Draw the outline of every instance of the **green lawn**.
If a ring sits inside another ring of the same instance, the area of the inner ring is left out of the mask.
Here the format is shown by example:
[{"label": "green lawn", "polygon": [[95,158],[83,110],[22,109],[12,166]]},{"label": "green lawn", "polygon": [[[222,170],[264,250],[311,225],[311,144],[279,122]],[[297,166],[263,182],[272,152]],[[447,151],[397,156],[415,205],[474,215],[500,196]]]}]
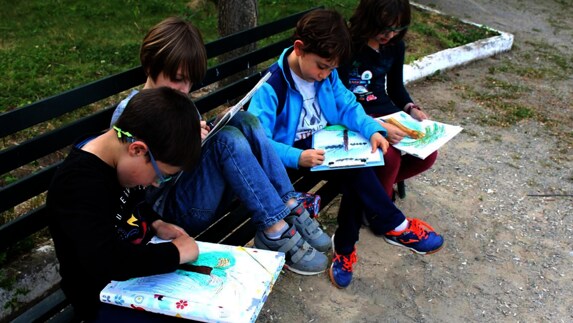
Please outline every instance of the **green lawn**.
[{"label": "green lawn", "polygon": [[[214,3],[207,1],[196,8],[190,8],[193,1],[135,0],[103,0],[99,2],[74,0],[30,0],[22,1],[0,0],[0,69],[5,72],[0,82],[0,113],[28,104],[38,100],[138,65],[138,55],[139,45],[146,31],[153,25],[168,16],[177,15],[188,18],[196,24],[202,32],[206,42],[217,38],[217,15]],[[409,38],[408,60],[412,60],[444,48],[458,45],[484,37],[484,31],[471,27],[469,33],[461,34],[463,30],[450,19],[446,20],[415,11]],[[259,23],[264,23],[309,8],[309,1],[281,1],[259,0]],[[342,0],[338,1],[317,1],[312,4],[339,10],[348,18],[357,1]]]}]

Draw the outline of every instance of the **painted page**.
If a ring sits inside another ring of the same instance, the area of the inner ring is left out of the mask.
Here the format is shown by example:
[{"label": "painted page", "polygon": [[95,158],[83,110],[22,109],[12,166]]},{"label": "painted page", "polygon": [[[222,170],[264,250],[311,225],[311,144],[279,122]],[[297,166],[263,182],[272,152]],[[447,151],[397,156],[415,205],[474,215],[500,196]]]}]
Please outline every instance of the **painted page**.
[{"label": "painted page", "polygon": [[462,131],[462,127],[442,123],[430,120],[417,121],[405,112],[400,111],[389,115],[378,118],[383,121],[394,125],[402,129],[407,135],[398,143],[393,145],[395,148],[424,160],[429,155],[438,149],[455,136]]},{"label": "painted page", "polygon": [[384,161],[382,152],[379,148],[375,153],[372,153],[372,147],[369,141],[359,133],[354,131],[349,130],[343,126],[335,125],[325,127],[325,128],[313,134],[313,149],[321,149],[325,151],[325,159],[323,164],[311,168],[311,171],[320,171],[347,168],[378,166],[384,165]]},{"label": "painted page", "polygon": [[202,146],[211,138],[233,118],[237,112],[241,110],[245,104],[249,101],[254,94],[268,79],[272,75],[268,71],[247,94],[238,102],[233,106],[227,109],[212,120],[207,123],[211,129],[207,137],[203,140],[201,144]]},{"label": "painted page", "polygon": [[[285,259],[284,253],[241,247],[201,242],[197,241],[200,252],[198,259],[194,262],[181,265],[179,269],[171,273],[135,278],[125,281],[112,281],[100,292],[100,300],[105,303],[195,320],[207,322],[254,322],[284,265]],[[159,238],[151,242],[162,242]]]}]

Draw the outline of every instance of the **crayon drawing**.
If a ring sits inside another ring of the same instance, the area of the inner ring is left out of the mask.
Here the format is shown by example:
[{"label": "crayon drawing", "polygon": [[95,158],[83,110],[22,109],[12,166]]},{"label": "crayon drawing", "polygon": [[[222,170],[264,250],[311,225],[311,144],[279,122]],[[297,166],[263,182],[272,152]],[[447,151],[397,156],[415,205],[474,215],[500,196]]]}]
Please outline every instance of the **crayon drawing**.
[{"label": "crayon drawing", "polygon": [[284,263],[284,254],[270,251],[199,242],[200,255],[196,261],[182,265],[175,272],[159,275],[135,278],[125,281],[113,281],[105,287],[99,295],[102,302],[179,317],[203,321],[232,322],[254,322]]},{"label": "crayon drawing", "polygon": [[384,163],[381,151],[373,153],[370,142],[359,133],[349,130],[342,126],[336,125],[331,125],[317,132],[313,136],[313,148],[317,149],[321,149],[325,151],[325,159],[322,165],[311,168],[312,171],[318,171],[339,168],[378,166],[383,165]]},{"label": "crayon drawing", "polygon": [[423,159],[438,149],[448,141],[458,134],[463,129],[460,127],[446,124],[430,120],[417,121],[409,115],[404,112],[397,112],[393,114],[379,118],[380,119],[399,128],[407,134],[399,143],[392,145],[397,149],[417,157]]}]

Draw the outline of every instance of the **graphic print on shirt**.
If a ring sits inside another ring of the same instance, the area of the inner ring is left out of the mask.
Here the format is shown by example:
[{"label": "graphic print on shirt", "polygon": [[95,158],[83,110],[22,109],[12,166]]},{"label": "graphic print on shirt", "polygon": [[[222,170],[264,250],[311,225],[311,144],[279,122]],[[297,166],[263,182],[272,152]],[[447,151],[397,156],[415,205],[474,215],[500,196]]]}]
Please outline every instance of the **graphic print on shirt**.
[{"label": "graphic print on shirt", "polygon": [[348,81],[349,85],[349,89],[354,93],[358,101],[362,101],[367,102],[372,101],[378,99],[369,88],[373,75],[373,73],[369,70],[365,70],[361,73],[358,66],[354,65],[350,72]]},{"label": "graphic print on shirt", "polygon": [[124,188],[121,192],[118,210],[115,219],[115,227],[119,238],[124,241],[129,241],[134,244],[140,244],[145,237],[149,229],[149,225],[142,213],[142,208],[145,192],[142,187],[138,187],[134,188]]},{"label": "graphic print on shirt", "polygon": [[308,99],[304,99],[303,105],[299,122],[301,122],[297,128],[297,140],[304,139],[311,136],[312,134],[321,129],[325,127],[325,122],[322,116],[322,112],[320,108],[315,101],[314,97]]}]

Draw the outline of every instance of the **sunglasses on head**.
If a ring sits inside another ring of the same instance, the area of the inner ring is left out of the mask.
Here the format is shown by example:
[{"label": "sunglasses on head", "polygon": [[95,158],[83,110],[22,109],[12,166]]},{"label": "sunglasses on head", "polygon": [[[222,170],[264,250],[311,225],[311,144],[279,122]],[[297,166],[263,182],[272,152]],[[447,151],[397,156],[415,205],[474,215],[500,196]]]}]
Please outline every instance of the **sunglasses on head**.
[{"label": "sunglasses on head", "polygon": [[405,25],[407,26],[393,27],[387,27],[382,29],[379,33],[380,34],[385,34],[385,35],[393,32],[395,33],[399,33],[407,29],[408,29],[409,25]]}]

